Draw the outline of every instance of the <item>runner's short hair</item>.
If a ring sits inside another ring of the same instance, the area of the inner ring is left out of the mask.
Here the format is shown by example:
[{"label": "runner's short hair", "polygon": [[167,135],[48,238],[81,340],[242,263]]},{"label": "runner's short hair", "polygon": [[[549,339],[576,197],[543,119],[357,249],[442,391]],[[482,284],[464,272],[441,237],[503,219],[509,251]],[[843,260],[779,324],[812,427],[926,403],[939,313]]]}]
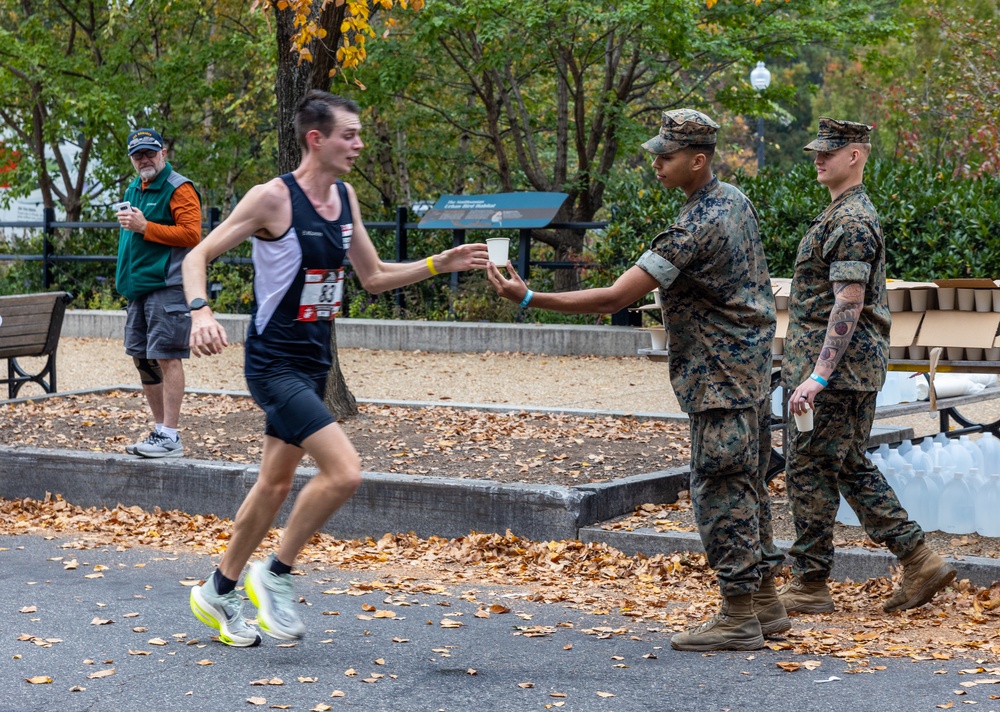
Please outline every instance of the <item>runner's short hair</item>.
[{"label": "runner's short hair", "polygon": [[302,150],[307,150],[306,136],[310,130],[318,130],[324,136],[329,136],[335,125],[335,110],[339,109],[356,115],[360,113],[360,109],[357,103],[352,100],[315,89],[309,91],[303,98],[297,107],[294,119],[295,136]]}]

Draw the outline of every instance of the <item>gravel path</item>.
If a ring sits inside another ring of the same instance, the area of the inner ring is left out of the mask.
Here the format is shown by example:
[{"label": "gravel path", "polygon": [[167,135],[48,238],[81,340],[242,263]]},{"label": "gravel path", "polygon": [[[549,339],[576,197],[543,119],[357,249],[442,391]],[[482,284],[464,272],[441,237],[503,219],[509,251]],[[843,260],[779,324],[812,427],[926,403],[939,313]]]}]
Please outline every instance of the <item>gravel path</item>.
[{"label": "gravel path", "polygon": [[[490,353],[480,354],[340,349],[340,356],[345,379],[357,398],[411,401],[446,401],[460,403],[525,405],[654,413],[678,413],[682,412],[671,389],[666,365],[638,357],[551,356],[515,353]],[[58,353],[58,384],[61,391],[138,383],[136,373],[119,340],[88,338],[63,338]],[[186,364],[187,387],[194,388],[246,391],[242,370],[243,349],[236,343],[214,358],[191,358]],[[881,423],[912,426],[917,436],[937,433],[939,417],[934,413],[877,421]],[[962,408],[962,413],[983,423],[1000,419],[1000,400]],[[41,361],[23,359],[25,365]],[[21,394],[32,395],[27,386]]]}]

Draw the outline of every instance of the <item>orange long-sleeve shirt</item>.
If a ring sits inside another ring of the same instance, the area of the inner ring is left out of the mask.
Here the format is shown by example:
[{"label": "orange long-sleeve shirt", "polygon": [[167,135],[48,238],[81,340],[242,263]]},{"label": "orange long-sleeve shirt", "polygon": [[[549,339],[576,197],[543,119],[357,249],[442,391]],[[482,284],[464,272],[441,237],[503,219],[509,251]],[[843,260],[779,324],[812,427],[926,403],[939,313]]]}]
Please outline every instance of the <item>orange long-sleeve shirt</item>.
[{"label": "orange long-sleeve shirt", "polygon": [[[197,245],[201,238],[202,221],[200,201],[192,183],[185,183],[177,188],[171,195],[170,208],[175,225],[165,225],[149,222],[144,233],[145,240],[173,247],[191,248]],[[142,187],[144,191],[148,184],[143,183]]]}]

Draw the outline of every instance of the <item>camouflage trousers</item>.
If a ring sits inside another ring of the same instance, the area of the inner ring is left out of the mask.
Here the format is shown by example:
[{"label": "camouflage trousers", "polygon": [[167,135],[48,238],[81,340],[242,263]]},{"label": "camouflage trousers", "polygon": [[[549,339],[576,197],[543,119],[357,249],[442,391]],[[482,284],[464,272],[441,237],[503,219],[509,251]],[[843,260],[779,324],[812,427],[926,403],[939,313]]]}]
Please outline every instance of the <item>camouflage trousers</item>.
[{"label": "camouflage trousers", "polygon": [[740,410],[716,409],[690,414],[691,440],[691,472],[690,489],[696,523],[710,566],[715,570],[722,595],[736,596],[757,592],[762,578],[772,576],[779,571],[784,561],[784,554],[775,546],[772,534],[770,500],[765,480],[771,451],[770,424],[770,402],[766,401],[759,406]]},{"label": "camouflage trousers", "polygon": [[807,581],[824,580],[829,577],[834,561],[833,531],[841,493],[857,514],[863,528],[872,540],[885,545],[899,558],[910,552],[924,539],[924,533],[918,524],[910,519],[882,474],[867,457],[866,450],[875,414],[877,393],[871,392],[824,390],[815,397],[814,430],[801,434],[794,426],[789,429],[789,449],[786,466],[786,486],[791,506],[797,537],[789,553],[793,558],[793,573]]}]

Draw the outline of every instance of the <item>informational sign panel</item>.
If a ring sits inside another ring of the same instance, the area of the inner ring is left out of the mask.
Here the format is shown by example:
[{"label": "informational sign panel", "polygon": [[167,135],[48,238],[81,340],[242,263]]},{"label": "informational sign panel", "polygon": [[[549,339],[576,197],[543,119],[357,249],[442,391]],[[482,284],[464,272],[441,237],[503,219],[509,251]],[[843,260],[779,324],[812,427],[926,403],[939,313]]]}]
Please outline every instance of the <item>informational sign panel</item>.
[{"label": "informational sign panel", "polygon": [[566,193],[542,192],[518,192],[484,195],[444,195],[437,202],[420,220],[418,227],[424,229],[512,229],[545,227],[551,222],[567,197]]}]

